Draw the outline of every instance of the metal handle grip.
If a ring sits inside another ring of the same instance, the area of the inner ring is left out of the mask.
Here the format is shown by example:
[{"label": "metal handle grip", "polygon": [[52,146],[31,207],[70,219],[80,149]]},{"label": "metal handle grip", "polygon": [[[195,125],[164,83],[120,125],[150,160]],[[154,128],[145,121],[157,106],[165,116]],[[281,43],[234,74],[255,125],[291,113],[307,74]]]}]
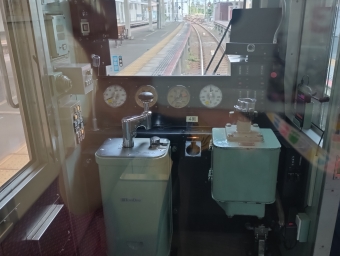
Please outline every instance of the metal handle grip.
[{"label": "metal handle grip", "polygon": [[13,108],[19,108],[19,103],[15,104],[12,98],[11,90],[10,87],[10,83],[8,77],[5,60],[4,58],[3,49],[1,42],[0,43],[0,70],[3,75],[6,94],[6,100],[9,105]]},{"label": "metal handle grip", "polygon": [[144,104],[144,102],[148,103],[152,102],[152,101],[154,97],[152,93],[150,92],[143,92],[139,94],[138,97]]},{"label": "metal handle grip", "polygon": [[148,111],[149,109],[149,103],[153,101],[154,95],[150,92],[144,92],[140,93],[138,97],[143,103],[144,108],[144,112]]}]

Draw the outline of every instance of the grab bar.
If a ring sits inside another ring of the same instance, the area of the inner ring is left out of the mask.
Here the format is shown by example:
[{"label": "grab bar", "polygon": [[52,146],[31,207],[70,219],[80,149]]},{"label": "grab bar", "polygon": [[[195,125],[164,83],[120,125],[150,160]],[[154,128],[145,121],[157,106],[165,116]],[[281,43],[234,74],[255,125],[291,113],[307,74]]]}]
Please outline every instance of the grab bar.
[{"label": "grab bar", "polygon": [[0,70],[4,78],[5,89],[6,93],[6,100],[9,105],[13,108],[19,108],[19,103],[15,104],[12,98],[11,90],[10,88],[10,84],[7,72],[6,65],[3,52],[3,48],[1,42],[0,43]]}]

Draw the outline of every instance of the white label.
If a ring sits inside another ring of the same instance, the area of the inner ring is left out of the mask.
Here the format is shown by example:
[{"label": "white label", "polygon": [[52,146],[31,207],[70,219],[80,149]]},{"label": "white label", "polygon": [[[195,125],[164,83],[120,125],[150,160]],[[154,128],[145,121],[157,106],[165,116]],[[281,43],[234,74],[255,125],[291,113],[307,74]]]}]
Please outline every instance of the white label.
[{"label": "white label", "polygon": [[119,72],[120,71],[124,68],[124,65],[122,55],[111,55],[111,66],[109,66],[108,75],[114,75],[114,74]]},{"label": "white label", "polygon": [[198,116],[186,116],[186,122],[198,122]]}]

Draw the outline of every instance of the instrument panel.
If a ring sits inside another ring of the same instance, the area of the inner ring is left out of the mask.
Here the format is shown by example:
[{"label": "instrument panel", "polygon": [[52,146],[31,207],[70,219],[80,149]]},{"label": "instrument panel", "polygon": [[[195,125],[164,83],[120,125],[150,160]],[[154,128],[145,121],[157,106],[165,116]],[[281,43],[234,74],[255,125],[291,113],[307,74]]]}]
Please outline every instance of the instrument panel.
[{"label": "instrument panel", "polygon": [[228,121],[229,111],[232,110],[238,98],[245,97],[257,98],[256,107],[257,112],[265,111],[266,107],[276,112],[283,112],[283,104],[278,104],[270,100],[268,94],[273,92],[273,88],[269,88],[269,81],[263,81],[263,78],[235,78],[224,76],[206,76],[188,77],[184,76],[158,77],[149,77],[145,76],[135,77],[112,76],[114,77],[99,77],[96,101],[97,119],[106,123],[106,126],[120,126],[122,117],[140,114],[143,106],[142,102],[138,99],[138,95],[142,92],[152,92],[154,96],[154,100],[150,103],[150,109],[153,113],[155,122],[159,122],[160,126],[167,125],[171,126],[182,125],[186,125],[187,121],[186,117],[191,116],[198,117],[198,125],[202,126],[219,126],[223,125]]}]

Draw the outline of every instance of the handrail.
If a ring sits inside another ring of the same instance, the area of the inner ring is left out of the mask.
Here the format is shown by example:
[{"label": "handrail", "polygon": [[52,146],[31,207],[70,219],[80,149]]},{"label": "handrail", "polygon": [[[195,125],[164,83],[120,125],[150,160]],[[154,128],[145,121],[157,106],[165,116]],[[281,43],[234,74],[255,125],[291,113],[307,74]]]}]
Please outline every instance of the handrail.
[{"label": "handrail", "polygon": [[3,48],[1,42],[0,43],[0,70],[4,78],[4,82],[6,94],[6,100],[9,105],[13,108],[19,108],[19,103],[15,104],[12,98],[11,90],[10,88],[10,84],[7,71],[5,60],[3,52]]}]

